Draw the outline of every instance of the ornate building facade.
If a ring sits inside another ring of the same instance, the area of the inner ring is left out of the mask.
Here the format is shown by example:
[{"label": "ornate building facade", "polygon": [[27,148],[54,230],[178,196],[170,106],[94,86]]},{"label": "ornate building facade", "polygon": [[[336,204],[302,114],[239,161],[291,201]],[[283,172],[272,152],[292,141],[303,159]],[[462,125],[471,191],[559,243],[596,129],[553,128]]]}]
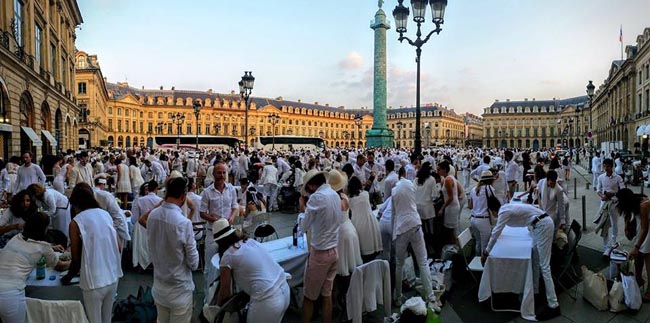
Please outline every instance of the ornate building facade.
[{"label": "ornate building facade", "polygon": [[465,136],[466,144],[477,147],[478,146],[482,146],[483,126],[483,118],[468,112],[463,115],[463,119],[465,124]]},{"label": "ornate building facade", "polygon": [[643,152],[649,151],[648,138],[650,134],[650,44],[650,28],[645,28],[643,34],[637,36],[636,41],[636,47],[628,46],[629,50],[634,52],[635,69],[637,78],[636,83],[636,91],[635,95],[636,101],[634,105],[635,109],[635,140],[635,146],[640,146]]},{"label": "ornate building facade", "polygon": [[[463,116],[459,115],[453,110],[436,103],[421,107],[421,117],[422,147],[449,145],[457,146],[464,145],[465,135],[465,127]],[[415,138],[415,107],[388,108],[387,115],[388,128],[394,132],[394,137],[396,146],[403,147],[413,147]]]},{"label": "ornate building facade", "polygon": [[483,116],[484,123],[483,142],[483,147],[518,148],[542,149],[553,147],[558,144],[570,147],[581,147],[584,143],[590,125],[584,120],[588,120],[589,112],[584,110],[587,96],[581,96],[567,99],[539,100],[510,101],[509,99],[504,102],[497,100],[489,107],[485,108]]},{"label": "ornate building facade", "polygon": [[75,103],[74,80],[75,28],[83,22],[79,8],[75,0],[50,1],[46,0],[5,0],[0,3],[0,156],[4,158],[30,150],[38,160],[44,155],[60,150],[76,148],[77,142],[77,130],[79,110]]}]

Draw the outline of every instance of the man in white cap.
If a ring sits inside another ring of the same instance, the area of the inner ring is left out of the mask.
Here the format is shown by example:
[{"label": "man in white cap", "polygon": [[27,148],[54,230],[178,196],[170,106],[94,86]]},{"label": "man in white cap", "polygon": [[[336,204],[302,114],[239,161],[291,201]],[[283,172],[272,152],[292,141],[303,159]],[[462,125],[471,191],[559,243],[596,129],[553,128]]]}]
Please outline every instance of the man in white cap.
[{"label": "man in white cap", "polygon": [[165,201],[162,205],[151,212],[147,222],[148,245],[157,247],[150,249],[150,255],[154,268],[154,280],[152,292],[158,314],[158,322],[162,323],[191,322],[193,305],[193,292],[195,287],[192,277],[192,271],[198,268],[199,258],[191,220],[184,216],[180,208],[186,201],[186,180],[182,178],[173,178],[167,183]]},{"label": "man in white cap", "polygon": [[[126,218],[123,211],[117,203],[117,199],[109,192],[104,189],[107,183],[106,174],[99,174],[95,177],[94,182],[95,186],[93,188],[94,196],[101,208],[108,212],[112,219],[114,227],[117,232],[119,237],[123,240],[123,242],[132,240],[131,239],[126,221]],[[121,245],[125,247],[125,244]]]},{"label": "man in white cap", "polygon": [[300,230],[311,234],[310,251],[304,279],[304,297],[302,321],[309,322],[312,318],[314,302],[322,295],[322,308],[323,322],[328,323],[332,321],[332,288],[337,269],[338,257],[337,250],[341,211],[341,198],[327,183],[326,173],[315,170],[311,170],[304,175],[304,183],[299,204],[299,209],[304,212],[304,218],[300,223]]}]

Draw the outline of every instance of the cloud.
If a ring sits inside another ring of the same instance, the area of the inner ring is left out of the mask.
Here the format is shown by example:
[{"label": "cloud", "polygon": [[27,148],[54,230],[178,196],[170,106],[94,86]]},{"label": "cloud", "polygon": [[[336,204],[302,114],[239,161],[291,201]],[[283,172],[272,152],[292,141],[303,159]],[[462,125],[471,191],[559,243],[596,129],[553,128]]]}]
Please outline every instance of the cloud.
[{"label": "cloud", "polygon": [[363,66],[364,60],[362,56],[357,52],[356,51],[352,51],[343,59],[338,62],[338,65],[340,69],[345,70],[355,70],[360,68]]}]

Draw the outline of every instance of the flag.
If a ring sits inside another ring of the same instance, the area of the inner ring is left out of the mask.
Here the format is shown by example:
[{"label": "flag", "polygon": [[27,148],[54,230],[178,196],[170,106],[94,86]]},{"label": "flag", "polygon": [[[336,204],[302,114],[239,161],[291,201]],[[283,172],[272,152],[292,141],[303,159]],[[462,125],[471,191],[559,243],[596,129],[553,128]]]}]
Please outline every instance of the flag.
[{"label": "flag", "polygon": [[619,42],[623,43],[621,42],[623,42],[622,26],[622,24],[620,28],[619,38]]}]

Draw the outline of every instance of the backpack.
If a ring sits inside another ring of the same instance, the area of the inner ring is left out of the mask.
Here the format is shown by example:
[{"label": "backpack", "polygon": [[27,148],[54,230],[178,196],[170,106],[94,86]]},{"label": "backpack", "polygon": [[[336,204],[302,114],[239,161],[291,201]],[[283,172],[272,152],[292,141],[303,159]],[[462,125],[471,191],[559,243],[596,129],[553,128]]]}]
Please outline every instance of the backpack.
[{"label": "backpack", "polygon": [[156,321],[157,317],[157,313],[150,287],[146,287],[146,289],[141,286],[140,285],[137,296],[129,295],[126,299],[115,302],[113,309],[113,313],[112,322],[135,323],[152,323]]},{"label": "backpack", "polygon": [[569,164],[568,159],[566,158],[564,158],[562,162],[563,166],[568,166]]}]

